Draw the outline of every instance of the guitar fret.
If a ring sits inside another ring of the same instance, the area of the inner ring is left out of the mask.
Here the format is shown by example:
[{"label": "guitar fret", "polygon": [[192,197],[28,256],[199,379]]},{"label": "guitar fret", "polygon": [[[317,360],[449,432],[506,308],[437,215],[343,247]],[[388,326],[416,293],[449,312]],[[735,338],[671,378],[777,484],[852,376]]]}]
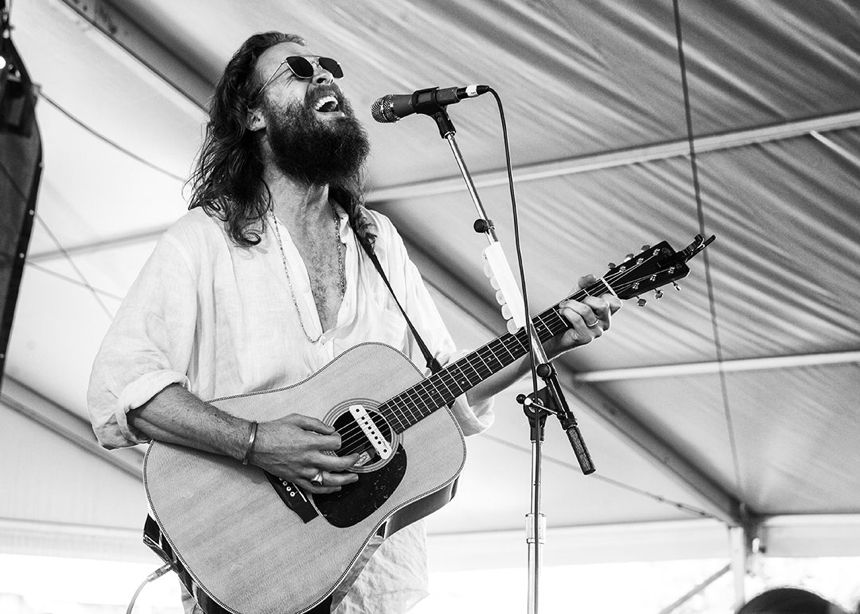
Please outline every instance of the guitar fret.
[{"label": "guitar fret", "polygon": [[[470,368],[474,375],[468,378],[469,382],[469,387],[473,386],[475,383],[484,379],[481,374],[476,365],[468,356],[458,362],[464,362],[466,366]],[[480,358],[480,352],[473,353]]]},{"label": "guitar fret", "polygon": [[466,379],[466,386],[472,386],[476,377],[480,377],[478,370],[474,363],[468,356],[465,356],[453,364],[457,365],[460,372]]},{"label": "guitar fret", "polygon": [[458,361],[450,366],[449,370],[453,373],[454,369],[458,371],[459,375],[456,379],[458,387],[461,392],[469,387],[470,381],[464,372]]},{"label": "guitar fret", "polygon": [[427,408],[428,398],[423,390],[424,386],[424,382],[410,389],[409,399],[411,402],[410,409],[410,413],[418,417],[419,420],[424,417],[425,417],[423,411]]},{"label": "guitar fret", "polygon": [[[452,400],[458,396],[459,396],[456,386],[456,382],[451,374],[441,370],[439,379],[444,386],[447,393],[446,397],[450,397]],[[454,388],[452,389],[447,380],[446,382],[446,378],[449,380],[453,380],[449,383],[454,384]]]},{"label": "guitar fret", "polygon": [[469,379],[469,387],[487,378],[487,374],[494,372],[491,366],[485,359],[481,352],[479,350],[473,354],[473,359],[465,359],[467,365],[470,367],[473,374]]},{"label": "guitar fret", "polygon": [[[500,345],[502,349],[506,351],[509,357],[513,360],[515,357],[508,346],[509,345],[506,341],[506,339],[513,339],[514,337],[509,334],[499,339],[495,345]],[[501,362],[497,352],[493,348],[488,346],[488,349],[492,352],[494,357]]]},{"label": "guitar fret", "polygon": [[409,416],[407,416],[406,425],[408,426],[418,421],[424,417],[422,410],[421,405],[427,403],[427,399],[424,397],[413,387],[404,400],[409,411]]},{"label": "guitar fret", "polygon": [[490,373],[494,372],[493,371],[492,367],[489,365],[482,355],[481,351],[479,349],[475,354],[477,358],[481,360],[482,361],[486,369],[487,368]]},{"label": "guitar fret", "polygon": [[[489,371],[492,373],[496,371],[503,366],[505,366],[503,362],[492,348],[493,347],[487,347],[486,350],[490,355],[490,359],[494,362],[495,366],[488,365]],[[486,360],[482,359],[487,364]]]},{"label": "guitar fret", "polygon": [[453,401],[454,397],[450,396],[450,391],[447,396],[446,396],[440,387],[434,385],[433,381],[443,379],[440,377],[438,378],[430,379],[426,380],[427,383],[426,388],[433,390],[429,395],[429,397],[434,400],[434,404],[428,407],[429,410],[427,414],[428,415],[443,405],[446,405]]},{"label": "guitar fret", "polygon": [[445,404],[445,398],[439,392],[433,382],[435,378],[427,378],[420,386],[424,389],[424,393],[420,395],[423,401],[422,418],[425,417],[440,407]]},{"label": "guitar fret", "polygon": [[395,398],[381,404],[377,409],[377,410],[394,430],[397,432],[402,432],[408,426],[403,423],[400,413],[397,410],[399,405],[401,405],[396,396]]}]

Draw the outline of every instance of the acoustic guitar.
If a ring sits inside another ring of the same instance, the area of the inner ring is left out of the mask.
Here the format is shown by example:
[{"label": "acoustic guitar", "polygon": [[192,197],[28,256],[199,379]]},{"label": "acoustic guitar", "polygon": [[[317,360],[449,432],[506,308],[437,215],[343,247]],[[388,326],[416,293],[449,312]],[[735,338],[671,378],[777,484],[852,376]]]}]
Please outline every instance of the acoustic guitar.
[{"label": "acoustic guitar", "polygon": [[[256,421],[278,419],[299,406],[302,412],[335,427],[343,440],[338,455],[361,454],[355,470],[360,479],[333,494],[313,495],[254,466],[244,466],[231,458],[160,442],[151,443],[144,463],[144,481],[150,508],[144,539],[171,566],[207,614],[299,614],[324,601],[347,577],[354,578],[360,555],[374,536],[384,537],[444,506],[454,495],[456,481],[465,463],[466,449],[463,435],[448,407],[458,396],[529,352],[527,332],[523,328],[495,339],[427,378],[406,356],[388,346],[372,342],[354,346],[304,381],[285,388],[218,399],[211,402],[226,412]],[[664,241],[612,268],[590,287],[576,291],[570,298],[612,293],[626,300],[684,277],[690,272],[686,262],[713,241],[697,236],[692,244],[678,253]],[[556,305],[531,320],[542,343],[570,327]]]}]

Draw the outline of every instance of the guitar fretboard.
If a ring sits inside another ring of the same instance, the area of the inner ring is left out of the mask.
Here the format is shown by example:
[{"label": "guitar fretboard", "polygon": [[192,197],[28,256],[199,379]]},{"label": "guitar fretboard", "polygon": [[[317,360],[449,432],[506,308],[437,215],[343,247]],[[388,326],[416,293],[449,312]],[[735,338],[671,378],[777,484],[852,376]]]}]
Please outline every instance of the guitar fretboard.
[{"label": "guitar fretboard", "polygon": [[[529,351],[528,334],[524,327],[513,333],[508,333],[492,341],[451,364],[379,406],[378,411],[384,416],[395,431],[401,433],[440,408],[451,404],[459,396],[500,370],[526,355]],[[542,344],[571,326],[561,314],[557,305],[531,319],[536,333]],[[578,300],[590,295],[598,296],[612,291],[604,280],[600,280],[588,287],[573,294],[569,299]]]}]

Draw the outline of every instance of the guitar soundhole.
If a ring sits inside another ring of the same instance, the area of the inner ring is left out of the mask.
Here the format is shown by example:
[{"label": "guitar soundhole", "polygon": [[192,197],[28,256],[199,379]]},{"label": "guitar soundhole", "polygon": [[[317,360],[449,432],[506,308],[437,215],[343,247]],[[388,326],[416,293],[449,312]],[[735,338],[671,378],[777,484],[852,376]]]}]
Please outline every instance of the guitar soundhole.
[{"label": "guitar soundhole", "polygon": [[[407,454],[401,443],[401,436],[393,430],[387,421],[376,409],[377,405],[372,401],[365,399],[355,399],[336,408],[323,420],[336,428],[341,437],[342,446],[337,452],[338,457],[358,453],[361,457],[352,470],[359,476],[358,481],[342,487],[339,492],[313,495],[314,504],[326,520],[335,527],[346,528],[359,523],[381,507],[393,494],[403,479],[407,466]],[[358,405],[364,410],[378,432],[376,438],[385,443],[388,452],[381,454],[350,411],[350,407]]]}]

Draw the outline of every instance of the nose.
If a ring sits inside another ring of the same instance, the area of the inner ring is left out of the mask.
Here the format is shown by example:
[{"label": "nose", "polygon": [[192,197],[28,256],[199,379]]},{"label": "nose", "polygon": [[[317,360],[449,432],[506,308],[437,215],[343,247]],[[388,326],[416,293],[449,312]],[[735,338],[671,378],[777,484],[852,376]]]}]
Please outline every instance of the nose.
[{"label": "nose", "polygon": [[321,85],[325,84],[327,85],[333,83],[334,79],[333,75],[327,70],[321,66],[318,62],[314,62],[315,71],[312,79],[315,84]]}]

